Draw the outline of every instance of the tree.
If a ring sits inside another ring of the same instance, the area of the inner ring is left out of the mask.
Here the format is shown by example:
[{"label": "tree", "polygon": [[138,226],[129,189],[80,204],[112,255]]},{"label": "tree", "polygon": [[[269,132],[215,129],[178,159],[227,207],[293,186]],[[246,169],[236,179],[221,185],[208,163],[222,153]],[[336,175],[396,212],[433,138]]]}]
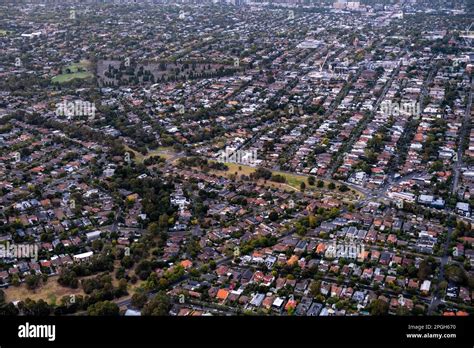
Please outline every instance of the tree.
[{"label": "tree", "polygon": [[406,316],[410,315],[410,312],[408,308],[404,307],[399,307],[396,312],[398,316]]},{"label": "tree", "polygon": [[18,287],[20,284],[20,279],[18,275],[19,274],[14,274],[12,277],[12,285],[16,287]]},{"label": "tree", "polygon": [[387,315],[389,307],[388,303],[380,299],[375,299],[370,305],[370,311],[371,315],[378,316]]},{"label": "tree", "polygon": [[318,188],[323,188],[324,186],[324,182],[322,180],[318,180],[317,185]]},{"label": "tree", "polygon": [[275,174],[271,176],[270,180],[275,182],[284,183],[286,182],[286,177],[283,175],[277,174]]},{"label": "tree", "polygon": [[319,280],[315,281],[313,281],[310,286],[310,294],[314,297],[318,296],[320,293],[321,281]]},{"label": "tree", "polygon": [[438,286],[439,290],[443,293],[445,292],[448,286],[448,282],[444,280],[440,282]]},{"label": "tree", "polygon": [[92,249],[98,251],[102,250],[103,245],[103,241],[99,239],[97,239],[92,242]]},{"label": "tree", "polygon": [[278,218],[278,213],[275,211],[271,211],[269,215],[269,219],[272,221],[276,221]]},{"label": "tree", "polygon": [[263,178],[265,180],[267,180],[271,178],[272,174],[272,172],[267,169],[259,167],[259,168],[256,169],[256,171],[250,174],[251,179],[256,180]]},{"label": "tree", "polygon": [[431,273],[431,267],[428,261],[427,260],[423,260],[419,265],[418,276],[419,279],[424,280],[428,278]]},{"label": "tree", "polygon": [[61,273],[58,279],[58,283],[63,286],[67,287],[76,288],[78,287],[79,283],[77,276],[75,272],[69,269],[64,269]]},{"label": "tree", "polygon": [[167,316],[170,308],[170,301],[165,292],[160,291],[144,306],[142,311],[143,315],[150,316]]},{"label": "tree", "polygon": [[110,301],[101,301],[103,302],[98,302],[89,306],[87,310],[88,315],[93,316],[115,316],[119,315],[119,309],[118,305]]},{"label": "tree", "polygon": [[28,289],[31,290],[35,289],[39,286],[41,277],[40,275],[27,275],[25,278],[25,282],[27,286]]},{"label": "tree", "polygon": [[306,185],[304,182],[301,182],[300,187],[300,189],[303,193],[305,191]]},{"label": "tree", "polygon": [[48,303],[41,299],[37,302],[29,298],[28,298],[24,301],[22,301],[18,303],[18,308],[24,315],[31,316],[46,316],[50,315],[52,308]]},{"label": "tree", "polygon": [[463,269],[459,267],[459,266],[455,264],[453,264],[445,266],[445,276],[448,280],[458,284],[463,284],[467,281],[467,277]]},{"label": "tree", "polygon": [[339,189],[340,192],[347,192],[349,189],[347,185],[344,184],[340,186]]},{"label": "tree", "polygon": [[336,185],[332,182],[330,182],[328,186],[328,187],[330,190],[334,190],[336,187]]},{"label": "tree", "polygon": [[308,184],[312,186],[316,185],[315,184],[315,177],[313,176],[309,176],[308,179]]},{"label": "tree", "polygon": [[141,280],[146,280],[150,274],[152,270],[152,266],[150,261],[146,260],[142,260],[136,267],[135,272]]},{"label": "tree", "polygon": [[186,253],[193,258],[197,257],[201,250],[201,247],[197,240],[192,239],[192,240],[189,241],[186,247]]},{"label": "tree", "polygon": [[133,266],[134,262],[132,258],[128,255],[125,255],[121,261],[121,264],[124,268],[128,269]]},{"label": "tree", "polygon": [[8,303],[0,304],[0,316],[15,316],[19,314],[19,310],[18,309],[12,302]]},{"label": "tree", "polygon": [[142,292],[137,292],[132,296],[131,301],[132,306],[133,306],[140,309],[145,305],[148,299],[148,297],[145,292],[141,291]]},{"label": "tree", "polygon": [[[150,234],[155,235],[156,235],[159,233],[160,229],[159,223],[153,222],[149,224],[147,230]],[[161,222],[165,225],[167,225],[167,220],[166,223],[163,221]],[[163,215],[161,215],[159,219],[162,220]]]},{"label": "tree", "polygon": [[161,215],[160,214],[158,224],[160,229],[163,231],[167,230],[169,221],[169,216],[165,213]]}]

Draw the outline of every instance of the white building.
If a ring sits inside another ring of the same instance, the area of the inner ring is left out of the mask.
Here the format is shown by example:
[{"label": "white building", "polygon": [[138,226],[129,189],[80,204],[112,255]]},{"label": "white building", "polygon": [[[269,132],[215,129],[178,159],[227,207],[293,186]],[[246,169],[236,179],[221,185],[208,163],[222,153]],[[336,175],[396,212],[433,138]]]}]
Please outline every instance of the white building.
[{"label": "white building", "polygon": [[90,252],[87,252],[79,254],[73,256],[73,260],[76,262],[83,262],[88,261],[92,258],[93,254],[93,251],[88,251]]}]

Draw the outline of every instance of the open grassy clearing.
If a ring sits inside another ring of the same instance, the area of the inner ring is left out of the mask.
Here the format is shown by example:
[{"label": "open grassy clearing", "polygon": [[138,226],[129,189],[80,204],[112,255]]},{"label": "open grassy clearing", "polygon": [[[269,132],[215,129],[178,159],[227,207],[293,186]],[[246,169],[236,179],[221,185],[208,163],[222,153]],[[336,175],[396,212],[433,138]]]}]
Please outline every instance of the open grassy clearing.
[{"label": "open grassy clearing", "polygon": [[[306,186],[305,192],[320,193],[325,191],[330,192],[337,198],[347,202],[363,198],[365,194],[351,188],[348,192],[344,192],[337,191],[342,184],[336,181],[332,180],[321,179],[316,177],[316,181],[323,180],[325,188],[318,188],[316,185],[310,186],[308,180],[309,176],[307,175],[296,174],[272,170],[272,174],[284,176],[286,179],[286,183],[280,183],[268,180],[259,180],[258,183],[265,186],[290,191],[298,191],[302,182],[304,182]],[[256,171],[255,167],[230,162],[226,162],[225,165],[229,168],[227,171],[217,170],[211,170],[212,173],[225,177],[229,177],[236,174],[239,178],[242,175],[248,176],[252,173]],[[126,150],[135,154],[135,161],[138,163],[142,163],[147,158],[157,155],[163,157],[167,160],[172,157],[176,153],[172,147],[160,147],[147,153],[145,156],[125,145]],[[334,190],[325,189],[332,182],[337,186]],[[208,160],[211,162],[217,162],[214,160]]]},{"label": "open grassy clearing", "polygon": [[91,63],[87,60],[82,60],[78,63],[74,63],[63,68],[60,74],[52,78],[52,83],[60,83],[58,84],[69,82],[75,79],[81,79],[92,78],[93,74],[91,71]]},{"label": "open grassy clearing", "polygon": [[159,156],[165,158],[163,159],[168,159],[174,155],[175,153],[174,149],[171,147],[158,147],[157,149],[150,151],[144,157],[144,159],[146,159],[153,156]]},{"label": "open grassy clearing", "polygon": [[7,302],[14,301],[21,301],[29,298],[36,301],[42,299],[50,303],[59,302],[63,296],[78,295],[85,295],[81,287],[74,289],[61,286],[56,280],[60,277],[58,275],[49,277],[47,283],[42,283],[37,289],[29,290],[24,282],[17,287],[11,286],[7,289],[3,289],[5,293]]},{"label": "open grassy clearing", "polygon": [[[36,301],[42,299],[50,304],[59,303],[59,302],[63,296],[78,295],[86,296],[86,295],[82,289],[81,285],[76,289],[61,286],[56,280],[60,277],[57,275],[49,277],[47,283],[41,283],[37,289],[31,290],[28,289],[25,283],[21,283],[18,287],[10,286],[6,289],[3,289],[5,293],[7,302],[14,301],[23,301],[29,298]],[[129,295],[121,297],[120,299],[126,299],[131,297],[142,284],[142,280],[138,279],[138,281],[134,284],[129,283],[127,289]],[[110,273],[111,274],[113,287],[117,287],[120,281],[116,279],[114,275],[116,270],[120,267],[120,261],[114,261],[114,271]],[[101,273],[79,278],[79,285],[82,280],[96,277],[102,273]]]},{"label": "open grassy clearing", "polygon": [[[279,183],[268,180],[265,183],[262,179],[258,182],[270,187],[276,187],[288,190],[300,190],[301,183],[304,182],[306,186],[305,192],[320,192],[324,190],[323,188],[319,188],[315,185],[311,186],[308,181],[309,176],[278,171],[271,171],[275,175],[280,175],[286,177],[286,183]],[[243,175],[249,176],[251,173],[255,172],[256,168],[250,166],[233,163],[225,163],[229,169],[228,171],[212,171],[216,174],[227,177],[237,173],[238,176]],[[360,199],[364,195],[360,192],[352,189],[351,190],[341,194],[346,198]],[[327,192],[339,193],[338,188],[342,185],[336,181],[326,180],[322,180],[326,188],[329,183],[333,182],[336,186],[335,190],[330,190]],[[318,177],[316,181],[320,180]]]},{"label": "open grassy clearing", "polygon": [[159,156],[164,158],[165,160],[171,158],[174,154],[175,152],[172,147],[159,147],[156,149],[150,151],[145,155],[139,152],[134,150],[127,145],[123,145],[127,151],[135,154],[134,161],[137,163],[143,163],[144,160],[154,156]]}]

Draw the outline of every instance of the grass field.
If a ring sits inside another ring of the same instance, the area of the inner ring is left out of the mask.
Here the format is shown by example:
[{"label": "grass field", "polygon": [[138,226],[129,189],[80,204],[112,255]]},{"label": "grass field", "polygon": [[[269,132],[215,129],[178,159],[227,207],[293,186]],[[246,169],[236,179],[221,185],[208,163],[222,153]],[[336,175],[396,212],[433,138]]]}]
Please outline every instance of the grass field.
[{"label": "grass field", "polygon": [[[272,171],[272,173],[284,176],[286,179],[286,183],[281,183],[270,181],[259,180],[259,184],[288,191],[298,191],[302,182],[304,182],[306,186],[306,193],[319,193],[324,192],[329,183],[333,182],[336,186],[336,189],[328,192],[333,192],[334,196],[341,196],[337,198],[344,200],[348,200],[359,199],[365,196],[360,192],[352,189],[342,194],[338,189],[342,185],[339,182],[331,180],[322,180],[324,182],[325,188],[319,188],[315,185],[311,186],[308,181],[309,176],[277,171]],[[230,169],[226,171],[214,170],[211,171],[214,173],[221,176],[228,177],[234,174],[238,176],[244,175],[248,176],[256,170],[256,168],[251,166],[235,163],[225,162],[226,166]],[[126,150],[135,154],[135,161],[138,163],[143,163],[144,159],[158,155],[168,160],[175,152],[172,147],[161,147],[146,154],[145,156],[125,145]],[[321,180],[321,178],[316,178],[316,181]],[[213,160],[208,161],[215,162]]]},{"label": "grass field", "polygon": [[[59,303],[62,297],[73,295],[80,295],[84,296],[86,295],[80,286],[76,289],[61,286],[56,280],[60,277],[56,275],[48,278],[48,281],[44,284],[42,283],[36,290],[29,290],[24,282],[17,287],[11,286],[7,289],[3,289],[6,297],[6,302],[17,301],[23,301],[29,298],[36,301],[42,299],[50,304]],[[129,295],[119,298],[124,299],[131,297],[142,284],[143,280],[139,280],[134,284],[128,284],[128,289]],[[112,283],[115,287],[119,285],[119,281],[114,277],[112,275]],[[116,261],[114,264],[114,273],[120,266],[120,262]],[[84,279],[97,277],[98,273],[87,277],[80,277],[79,281]]]},{"label": "grass field", "polygon": [[42,299],[50,303],[54,301],[59,302],[63,296],[78,295],[85,295],[81,288],[74,289],[63,287],[57,283],[58,276],[51,276],[45,284],[40,285],[40,287],[34,290],[29,290],[24,283],[17,287],[13,286],[9,286],[9,288],[4,290],[6,297],[6,301],[11,301],[24,300],[27,298],[37,301],[37,300]]},{"label": "grass field", "polygon": [[[320,192],[324,189],[318,188],[314,185],[314,186],[309,185],[308,180],[308,176],[304,175],[294,174],[278,171],[271,171],[274,175],[276,174],[284,176],[286,179],[286,183],[278,183],[271,181],[267,180],[265,184],[267,186],[273,187],[277,187],[288,190],[300,190],[300,186],[303,181],[306,186],[306,192],[316,191]],[[228,177],[233,174],[237,173],[238,176],[243,175],[248,176],[257,169],[250,166],[242,165],[235,163],[224,163],[229,167],[229,171],[213,171],[219,175]],[[355,194],[349,191],[344,194],[348,197],[355,196],[350,198],[358,198],[363,197],[363,194],[357,191]],[[336,186],[334,193],[340,192],[337,190],[341,184],[335,181],[323,180],[326,188],[330,182],[334,182]],[[316,177],[316,181],[320,180]],[[260,181],[263,183],[263,180]]]},{"label": "grass field", "polygon": [[141,153],[134,150],[127,145],[123,145],[127,151],[135,154],[134,161],[137,163],[143,163],[144,160],[153,156],[159,156],[165,158],[163,159],[167,159],[173,156],[174,152],[174,150],[170,147],[160,147],[154,150],[150,151],[145,155],[141,154]]},{"label": "grass field", "polygon": [[153,156],[159,156],[165,158],[163,159],[167,159],[173,156],[175,152],[172,147],[160,147],[156,149],[148,152],[144,157],[144,159],[146,159]]},{"label": "grass field", "polygon": [[2,36],[6,36],[8,33],[6,30],[0,29],[0,38]]},{"label": "grass field", "polygon": [[78,63],[74,63],[62,69],[62,73],[52,78],[52,83],[60,83],[58,84],[69,82],[75,79],[84,79],[93,77],[91,70],[91,66],[90,62],[86,60],[83,60]]}]

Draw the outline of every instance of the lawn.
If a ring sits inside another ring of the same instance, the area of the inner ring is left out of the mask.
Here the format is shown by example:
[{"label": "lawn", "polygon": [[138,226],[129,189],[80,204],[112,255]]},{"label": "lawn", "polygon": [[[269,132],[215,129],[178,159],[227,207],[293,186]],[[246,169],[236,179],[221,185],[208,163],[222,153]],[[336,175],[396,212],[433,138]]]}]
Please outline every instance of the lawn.
[{"label": "lawn", "polygon": [[[325,188],[317,188],[316,185],[311,186],[308,182],[308,176],[306,175],[295,174],[278,171],[272,171],[272,173],[284,176],[286,179],[286,183],[281,183],[270,181],[259,180],[259,183],[269,187],[272,187],[291,191],[300,190],[300,186],[303,181],[306,185],[306,192],[310,192],[319,193],[323,192],[330,182],[333,182],[336,186],[336,190],[328,190],[328,192],[333,192],[334,195],[340,195],[342,199],[359,199],[364,196],[361,192],[352,190],[342,193],[337,189],[341,186],[341,183],[333,180],[322,180],[324,182]],[[135,155],[135,162],[142,163],[147,158],[158,155],[165,158],[166,160],[173,156],[175,152],[172,147],[160,147],[147,153],[145,156],[125,145],[126,151],[133,152]],[[237,176],[245,175],[248,176],[256,170],[257,168],[236,163],[226,162],[225,164],[229,168],[227,171],[213,170],[211,171],[218,175],[226,177],[237,173]],[[321,180],[321,178],[316,178],[316,181]],[[216,162],[213,160],[208,160],[211,162]]]},{"label": "lawn", "polygon": [[157,149],[149,151],[144,157],[144,159],[146,159],[153,156],[159,156],[165,158],[163,159],[167,159],[171,157],[175,154],[175,150],[171,147],[166,147],[162,146],[164,147],[158,147]]},{"label": "lawn", "polygon": [[52,78],[52,83],[60,83],[58,84],[69,82],[75,79],[85,79],[94,77],[91,71],[91,63],[86,60],[82,60],[78,63],[74,63],[62,69],[62,73]]},{"label": "lawn", "polygon": [[[288,190],[300,190],[300,186],[303,181],[306,185],[306,191],[315,191],[320,192],[325,189],[315,187],[317,185],[310,186],[308,182],[308,176],[304,175],[294,174],[278,171],[271,171],[274,175],[278,174],[284,176],[286,179],[286,183],[278,183],[268,180],[264,185],[272,187],[277,187]],[[237,176],[244,175],[248,176],[257,169],[250,166],[242,165],[235,163],[224,163],[229,167],[229,171],[214,171],[216,174],[227,177],[236,173],[239,175]],[[334,182],[337,188],[332,192],[336,193],[340,193],[337,189],[342,185],[336,181],[327,180],[323,180],[326,188],[330,182]],[[356,191],[355,197],[350,198],[358,198],[363,197],[362,193]],[[350,191],[349,191],[344,194],[347,197],[355,195]],[[316,182],[321,179],[316,178]]]},{"label": "lawn", "polygon": [[29,290],[24,282],[17,287],[11,286],[7,289],[3,289],[5,293],[7,302],[21,300],[25,300],[27,297],[36,301],[42,299],[50,303],[54,301],[59,302],[63,296],[78,295],[85,295],[81,288],[75,289],[68,288],[62,286],[57,283],[58,276],[49,277],[47,282],[34,290]]},{"label": "lawn", "polygon": [[173,156],[174,152],[173,148],[171,147],[158,147],[157,149],[149,151],[145,156],[141,153],[134,150],[127,145],[124,145],[125,149],[129,152],[133,152],[135,156],[133,160],[137,163],[143,163],[144,160],[149,158],[153,156],[159,156],[165,158],[163,159],[167,159]]},{"label": "lawn", "polygon": [[[29,298],[36,301],[42,299],[51,304],[58,304],[63,296],[78,295],[86,296],[80,285],[77,289],[74,289],[61,286],[56,280],[60,277],[56,275],[48,278],[47,284],[40,283],[42,284],[35,290],[30,290],[27,288],[25,283],[21,283],[18,287],[12,286],[3,289],[6,296],[6,302],[17,301],[23,301]],[[131,297],[138,287],[139,288],[143,283],[143,281],[139,280],[134,284],[128,283],[128,289],[129,295],[120,298],[120,300]],[[79,281],[84,279],[93,278],[102,273],[96,274],[84,277],[79,277]],[[114,273],[120,266],[120,262],[116,261],[114,264]],[[113,286],[118,286],[119,282],[114,276],[112,282]]]},{"label": "lawn", "polygon": [[134,150],[127,145],[125,143],[124,145],[126,152],[133,153],[134,155],[134,156],[133,160],[137,163],[142,163],[144,159],[144,157],[141,153]]},{"label": "lawn", "polygon": [[232,163],[226,162],[225,165],[230,169],[227,171],[220,171],[220,173],[230,174],[234,174],[237,172],[239,176],[242,175],[247,175],[247,176],[254,172],[255,172],[255,168],[250,166],[245,165],[241,165],[237,163]]}]

